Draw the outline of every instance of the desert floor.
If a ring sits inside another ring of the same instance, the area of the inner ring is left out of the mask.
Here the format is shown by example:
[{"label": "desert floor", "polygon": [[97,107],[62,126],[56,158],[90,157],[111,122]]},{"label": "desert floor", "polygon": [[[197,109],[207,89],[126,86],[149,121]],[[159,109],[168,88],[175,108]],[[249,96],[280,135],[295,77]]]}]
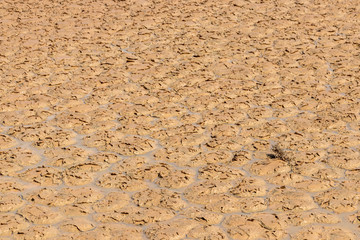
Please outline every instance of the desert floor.
[{"label": "desert floor", "polygon": [[0,239],[57,239],[66,240],[149,239],[153,240],[190,239],[218,240],[223,239],[342,239],[359,239],[360,211],[360,74],[360,9],[358,1],[302,0],[248,0],[160,0],[146,1],[114,0],[48,1],[50,0],[0,1]]}]

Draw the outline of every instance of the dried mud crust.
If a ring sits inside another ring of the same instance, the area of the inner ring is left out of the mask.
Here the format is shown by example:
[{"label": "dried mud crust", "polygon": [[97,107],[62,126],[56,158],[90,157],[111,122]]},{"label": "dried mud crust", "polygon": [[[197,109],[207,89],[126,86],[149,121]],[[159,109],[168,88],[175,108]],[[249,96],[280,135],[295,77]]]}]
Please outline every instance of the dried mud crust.
[{"label": "dried mud crust", "polygon": [[300,1],[214,0],[167,1],[163,0],[45,1],[0,1],[0,239],[58,239],[63,240],[132,239],[190,239],[216,240],[235,239],[360,239],[360,100],[358,14],[360,7],[356,1],[304,0]]}]

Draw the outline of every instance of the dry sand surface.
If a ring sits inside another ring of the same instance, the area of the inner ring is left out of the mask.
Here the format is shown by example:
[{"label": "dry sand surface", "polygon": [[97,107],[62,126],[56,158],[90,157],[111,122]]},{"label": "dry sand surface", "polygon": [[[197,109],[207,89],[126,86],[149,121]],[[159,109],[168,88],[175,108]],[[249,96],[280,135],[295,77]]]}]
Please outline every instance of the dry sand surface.
[{"label": "dry sand surface", "polygon": [[233,239],[329,239],[336,240],[359,239],[360,213],[360,74],[360,9],[358,1],[305,0],[178,0],[80,0],[38,0],[8,1],[2,0],[0,7],[0,239],[51,239],[68,240],[149,239],[153,240],[194,239],[212,240]]}]

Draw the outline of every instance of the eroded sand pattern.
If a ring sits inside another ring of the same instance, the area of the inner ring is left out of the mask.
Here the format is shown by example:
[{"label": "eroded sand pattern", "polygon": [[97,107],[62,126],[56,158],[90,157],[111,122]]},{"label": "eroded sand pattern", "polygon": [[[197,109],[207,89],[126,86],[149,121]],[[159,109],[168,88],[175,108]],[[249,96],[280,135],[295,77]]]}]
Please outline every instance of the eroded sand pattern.
[{"label": "eroded sand pattern", "polygon": [[47,1],[26,0],[22,1],[0,1],[0,239],[97,239],[149,239],[153,240],[182,239],[224,240],[231,239],[359,239],[360,213],[360,101],[359,71],[360,59],[360,9],[358,1],[306,0],[293,1],[227,0],[164,1],[156,0]]}]

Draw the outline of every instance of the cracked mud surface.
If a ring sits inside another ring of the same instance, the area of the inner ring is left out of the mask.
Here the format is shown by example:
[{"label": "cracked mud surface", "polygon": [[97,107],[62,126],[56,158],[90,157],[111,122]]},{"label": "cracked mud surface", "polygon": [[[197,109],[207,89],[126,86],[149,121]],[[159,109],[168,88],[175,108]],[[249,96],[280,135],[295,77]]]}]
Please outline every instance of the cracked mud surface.
[{"label": "cracked mud surface", "polygon": [[360,77],[359,4],[355,1],[319,1],[311,0],[289,1],[224,0],[168,1],[153,0],[43,1],[0,1],[0,239],[152,239],[202,239],[206,240],[249,239],[359,239],[360,215]]}]

